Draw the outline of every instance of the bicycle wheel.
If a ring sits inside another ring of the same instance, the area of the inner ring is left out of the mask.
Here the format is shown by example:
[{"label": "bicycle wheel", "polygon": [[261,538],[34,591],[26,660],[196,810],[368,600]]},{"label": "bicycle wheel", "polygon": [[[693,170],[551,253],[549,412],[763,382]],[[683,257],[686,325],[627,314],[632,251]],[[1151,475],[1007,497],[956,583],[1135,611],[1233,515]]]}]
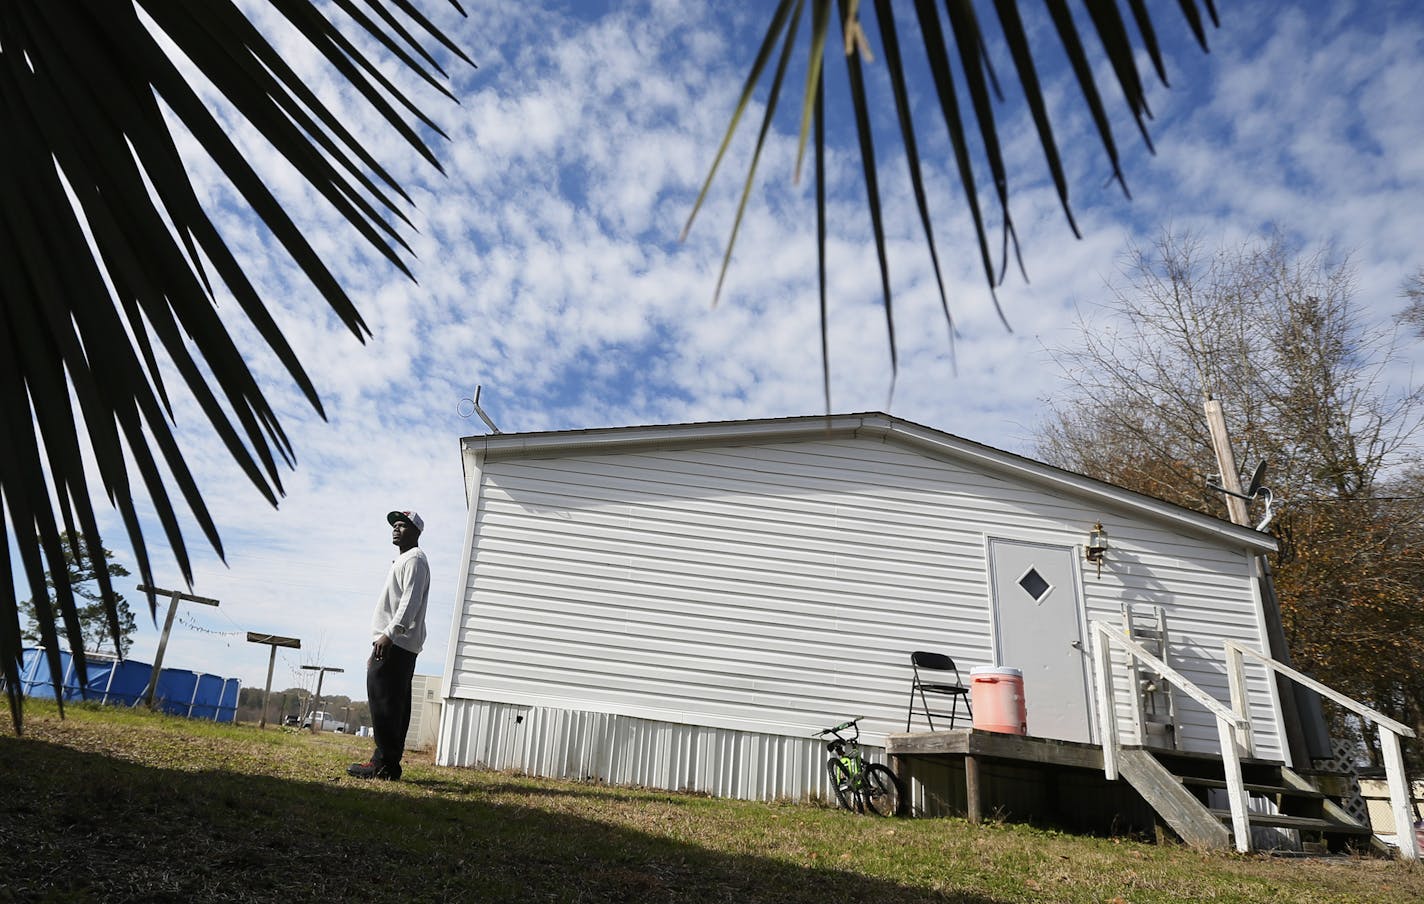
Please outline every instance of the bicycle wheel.
[{"label": "bicycle wheel", "polygon": [[837,757],[831,757],[827,763],[827,769],[836,800],[840,808],[855,811],[853,784],[848,770],[844,763]]},{"label": "bicycle wheel", "polygon": [[897,816],[901,810],[903,796],[899,780],[889,768],[880,764],[868,764],[862,773],[863,781],[861,795],[866,810],[881,816]]}]

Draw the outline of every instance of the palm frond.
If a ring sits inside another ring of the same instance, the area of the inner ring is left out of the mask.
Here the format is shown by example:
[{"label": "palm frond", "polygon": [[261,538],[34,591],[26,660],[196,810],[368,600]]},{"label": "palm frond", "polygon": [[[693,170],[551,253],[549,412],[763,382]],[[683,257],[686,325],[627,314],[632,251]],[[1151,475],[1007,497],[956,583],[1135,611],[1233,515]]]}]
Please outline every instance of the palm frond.
[{"label": "palm frond", "polygon": [[949,306],[938,254],[935,243],[933,229],[919,156],[908,91],[904,74],[891,0],[876,0],[876,12],[885,52],[887,68],[891,80],[902,141],[905,148],[914,195],[931,260],[946,321],[952,356],[954,337],[953,319]]},{"label": "palm frond", "polygon": [[[45,589],[44,573],[64,574],[60,531],[82,534],[86,549],[103,549],[81,449],[90,446],[99,483],[122,519],[142,580],[156,584],[135,503],[136,483],[146,492],[185,581],[193,578],[173,496],[177,495],[220,557],[222,543],[173,430],[173,408],[163,374],[172,368],[238,466],[271,503],[282,493],[281,466],[294,464],[295,453],[263,391],[215,310],[220,283],[319,414],[320,398],[241,262],[232,253],[195,191],[162,108],[180,121],[335,314],[360,339],[370,332],[346,292],[154,34],[171,41],[226,101],[389,263],[409,276],[405,191],[345,125],[351,117],[327,108],[232,1],[137,0],[62,3],[16,0],[0,6],[0,162],[5,174],[0,183],[0,421],[11,440],[0,447],[0,534],[20,552],[17,564],[4,552],[5,573],[21,568],[38,611],[44,645],[57,656],[53,609],[57,606],[82,676],[85,665],[73,594],[59,580],[52,601]],[[440,168],[418,128],[444,135],[311,0],[269,0],[413,152]],[[445,73],[425,44],[432,41],[468,63],[462,51],[406,0],[395,0],[403,21],[378,1],[339,0],[336,6],[417,76],[446,94]],[[9,582],[0,594],[0,659],[15,724],[20,728],[18,603]],[[107,574],[100,574],[101,593],[113,600]]]},{"label": "palm frond", "polygon": [[[933,214],[923,178],[921,156],[910,104],[913,74],[926,71],[943,120],[977,240],[986,282],[1006,329],[1009,320],[998,304],[995,288],[1001,283],[1010,247],[1024,270],[1010,206],[1011,177],[1001,145],[993,106],[1003,98],[986,37],[972,0],[915,0],[914,8],[924,50],[923,61],[907,60],[903,54],[890,0],[876,0],[875,11],[911,183],[953,341],[954,330],[931,225]],[[1146,122],[1152,117],[1135,54],[1142,48],[1163,85],[1167,80],[1154,22],[1142,0],[1128,0],[1136,40],[1114,2],[1093,0],[1084,4],[1088,21],[1147,149],[1153,149]],[[880,268],[892,369],[896,361],[892,296],[874,155],[872,112],[861,74],[861,33],[856,0],[839,0],[850,83],[847,97],[866,181],[869,213]],[[1027,103],[1052,180],[1072,233],[1081,236],[1069,202],[1069,189],[1036,61],[1050,48],[1034,46],[1015,0],[993,0],[1002,40]],[[1066,0],[1044,0],[1049,22],[1068,63],[1115,180],[1127,194],[1127,184],[1108,112],[1094,74],[1094,62]],[[812,117],[823,111],[824,67],[832,0],[810,0],[811,29],[806,49],[806,82],[796,160],[798,177]],[[682,234],[684,238],[704,200],[777,40],[792,29],[802,7],[785,0],[777,8],[723,140]],[[816,132],[818,266],[822,303],[823,356],[826,348],[824,138]],[[1002,231],[1001,264],[995,268],[979,198],[984,176],[976,167],[985,166]],[[1207,47],[1205,21],[1219,25],[1214,0],[1178,0],[1184,22],[1204,51]],[[773,111],[785,60],[784,50],[767,110]],[[735,243],[735,228],[724,253],[724,273]],[[759,155],[754,155],[746,183],[749,187]],[[829,411],[829,357],[824,363]],[[969,102],[961,110],[961,89]],[[764,122],[757,149],[766,138]],[[747,203],[744,190],[738,218]]]},{"label": "palm frond", "polygon": [[803,0],[796,0],[791,13],[783,47],[772,82],[771,91],[739,202],[714,292],[713,301],[714,306],[719,298],[731,257],[732,251],[753,185],[756,171],[768,132],[772,123],[782,83],[794,43]]},{"label": "palm frond", "polygon": [[[781,0],[773,17],[746,79],[739,99],[721,143],[715,155],[707,176],[682,231],[682,238],[686,237],[704,201],[742,117],[750,103],[757,84],[784,28],[794,9],[800,10],[796,0]],[[755,168],[754,164],[751,169],[754,174]]]},{"label": "palm frond", "polygon": [[850,37],[859,26],[855,20],[857,0],[838,0],[842,21],[842,27],[847,35],[845,57],[849,79],[853,110],[875,246],[880,270],[892,375],[892,390],[898,370],[898,354],[896,348],[891,287],[886,249],[874,148],[862,71],[860,42],[853,41]]},{"label": "palm frond", "polygon": [[977,237],[981,263],[992,294],[997,283],[991,258],[967,136],[959,110],[958,93],[954,82],[952,66],[938,13],[932,0],[916,0],[916,10],[930,72],[946,125],[960,179]]},{"label": "palm frond", "polygon": [[817,234],[818,292],[823,373],[823,385],[826,409],[829,416],[831,408],[829,339],[829,324],[827,300],[826,247],[825,149],[824,122],[824,84],[818,79],[816,83],[813,109],[815,166],[815,199],[817,215]]}]

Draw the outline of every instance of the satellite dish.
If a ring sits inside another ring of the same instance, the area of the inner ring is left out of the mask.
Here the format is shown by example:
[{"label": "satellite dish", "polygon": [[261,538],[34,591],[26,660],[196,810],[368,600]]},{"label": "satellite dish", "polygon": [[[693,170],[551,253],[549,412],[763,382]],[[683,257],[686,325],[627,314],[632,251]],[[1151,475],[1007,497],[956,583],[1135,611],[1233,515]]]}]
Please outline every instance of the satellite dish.
[{"label": "satellite dish", "polygon": [[1265,503],[1265,515],[1255,529],[1262,532],[1272,519],[1273,494],[1270,489],[1262,485],[1267,465],[1264,459],[1254,470],[1247,492],[1241,493],[1230,490],[1211,478],[1207,479],[1206,483],[1209,488],[1227,495],[1251,502],[1264,497]]},{"label": "satellite dish", "polygon": [[1245,495],[1249,498],[1254,498],[1261,489],[1267,465],[1267,461],[1264,458],[1256,467]]}]

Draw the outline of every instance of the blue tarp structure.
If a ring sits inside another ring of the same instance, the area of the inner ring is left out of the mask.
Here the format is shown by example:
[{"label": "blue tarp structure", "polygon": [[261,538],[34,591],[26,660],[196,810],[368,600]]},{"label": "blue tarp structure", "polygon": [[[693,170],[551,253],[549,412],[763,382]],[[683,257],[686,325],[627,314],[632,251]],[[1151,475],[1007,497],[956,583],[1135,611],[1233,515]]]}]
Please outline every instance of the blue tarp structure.
[{"label": "blue tarp structure", "polygon": [[[173,668],[163,668],[154,696],[155,707],[168,714],[222,722],[234,722],[241,680]],[[88,681],[82,693],[73,659],[69,652],[60,650],[62,700],[82,700],[107,704],[131,706],[141,701],[152,673],[152,664],[129,660],[117,661],[86,657]],[[48,660],[40,648],[27,648],[22,651],[21,690],[24,695],[54,700],[55,691]]]}]

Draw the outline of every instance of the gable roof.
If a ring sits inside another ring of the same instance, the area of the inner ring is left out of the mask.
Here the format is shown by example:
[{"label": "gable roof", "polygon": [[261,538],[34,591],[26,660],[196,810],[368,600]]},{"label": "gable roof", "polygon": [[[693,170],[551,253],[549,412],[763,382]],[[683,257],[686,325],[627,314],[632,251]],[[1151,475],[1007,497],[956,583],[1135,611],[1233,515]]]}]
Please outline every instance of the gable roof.
[{"label": "gable roof", "polygon": [[880,412],[622,427],[469,436],[461,439],[462,451],[481,454],[485,461],[552,457],[591,452],[602,453],[832,439],[869,439],[901,445],[931,457],[955,461],[1072,496],[1132,510],[1160,523],[1218,540],[1234,548],[1247,547],[1260,552],[1276,552],[1278,542],[1268,534],[1146,495]]}]

